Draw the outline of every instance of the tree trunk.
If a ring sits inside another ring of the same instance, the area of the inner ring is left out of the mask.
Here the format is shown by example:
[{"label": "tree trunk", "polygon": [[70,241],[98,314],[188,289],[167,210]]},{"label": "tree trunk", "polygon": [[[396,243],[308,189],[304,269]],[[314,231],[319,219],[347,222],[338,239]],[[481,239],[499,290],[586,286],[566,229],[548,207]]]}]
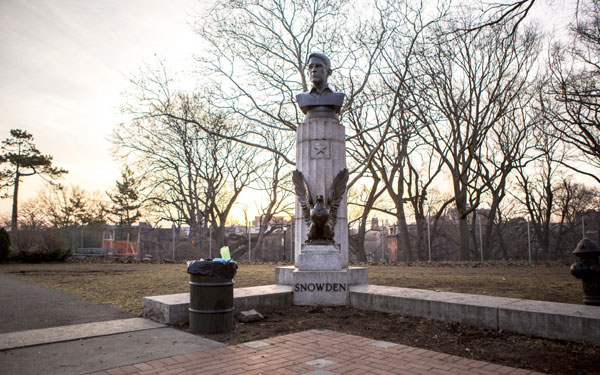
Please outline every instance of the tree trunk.
[{"label": "tree trunk", "polygon": [[254,256],[255,258],[259,256],[261,254],[265,237],[265,233],[268,228],[268,224],[271,220],[271,217],[267,222],[266,218],[266,215],[260,223],[259,230],[259,232],[257,238],[254,245]]},{"label": "tree trunk", "polygon": [[597,210],[596,213],[597,231],[598,236],[597,240],[597,244],[600,246],[600,210]]},{"label": "tree trunk", "polygon": [[366,218],[361,218],[361,220],[355,242],[354,250],[354,254],[359,262],[366,262],[367,258],[365,252],[364,244],[366,233]]},{"label": "tree trunk", "polygon": [[[359,222],[359,226],[358,231],[355,242],[354,251],[355,256],[357,257],[357,261],[363,262],[367,261],[364,244],[366,235],[366,227],[369,213],[372,207],[373,203],[375,199],[373,198],[374,194],[374,190],[372,190],[367,201]],[[376,182],[374,188],[377,186],[377,180]]]},{"label": "tree trunk", "polygon": [[[213,231],[212,236],[213,234],[213,241],[215,241],[216,245],[217,255],[218,251],[221,247],[225,246],[225,228],[224,221],[222,221]],[[214,250],[213,248],[213,252],[214,254]]]},{"label": "tree trunk", "polygon": [[470,247],[469,245],[470,241],[470,237],[468,221],[467,217],[462,217],[459,213],[458,224],[459,228],[460,244],[460,261],[470,261]]},{"label": "tree trunk", "polygon": [[12,208],[11,227],[11,232],[15,234],[18,229],[18,195],[19,181],[20,173],[19,175],[18,165],[17,168],[16,175],[14,183],[13,200]]},{"label": "tree trunk", "polygon": [[417,214],[416,217],[417,232],[416,241],[417,255],[417,259],[422,261],[428,259],[428,255],[425,254],[425,243],[424,239],[426,226],[425,217],[421,214]]},{"label": "tree trunk", "polygon": [[475,260],[480,259],[479,243],[478,238],[477,214],[474,210],[472,213],[470,229],[469,231],[471,239],[471,243],[473,244],[474,254],[473,252],[474,257],[471,258]]},{"label": "tree trunk", "polygon": [[413,260],[411,247],[409,234],[407,226],[406,219],[404,211],[402,204],[398,206],[397,218],[398,224],[398,229],[396,246],[397,246],[396,258],[396,262],[400,262],[400,253],[403,248],[405,252],[405,261],[410,262]]},{"label": "tree trunk", "polygon": [[496,216],[499,216],[498,209],[499,202],[502,198],[496,195],[495,195],[488,214],[484,231],[483,238],[483,250],[485,259],[492,259],[493,251],[495,248],[492,241],[495,233],[500,233],[500,238],[502,229],[499,227],[501,219],[502,218],[498,217],[498,227],[494,232],[495,226],[495,220]]},{"label": "tree trunk", "polygon": [[352,253],[356,257],[357,261],[363,262],[367,261],[366,255],[364,249],[364,231],[361,235],[361,231],[359,228],[359,232],[357,235],[349,237],[349,249]]},{"label": "tree trunk", "polygon": [[456,206],[458,223],[459,239],[459,259],[462,261],[470,261],[470,235],[469,230],[467,210],[467,206],[466,193],[455,186]]}]

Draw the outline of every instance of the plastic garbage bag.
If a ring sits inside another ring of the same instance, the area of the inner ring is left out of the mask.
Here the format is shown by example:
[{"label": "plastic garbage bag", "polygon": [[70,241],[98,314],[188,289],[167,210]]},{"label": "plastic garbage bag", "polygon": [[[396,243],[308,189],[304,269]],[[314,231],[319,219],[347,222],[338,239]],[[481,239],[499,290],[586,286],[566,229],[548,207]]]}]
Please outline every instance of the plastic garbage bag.
[{"label": "plastic garbage bag", "polygon": [[197,260],[188,262],[187,273],[203,276],[230,279],[234,278],[237,272],[237,264],[231,259],[227,261],[221,258],[214,258],[216,259]]}]

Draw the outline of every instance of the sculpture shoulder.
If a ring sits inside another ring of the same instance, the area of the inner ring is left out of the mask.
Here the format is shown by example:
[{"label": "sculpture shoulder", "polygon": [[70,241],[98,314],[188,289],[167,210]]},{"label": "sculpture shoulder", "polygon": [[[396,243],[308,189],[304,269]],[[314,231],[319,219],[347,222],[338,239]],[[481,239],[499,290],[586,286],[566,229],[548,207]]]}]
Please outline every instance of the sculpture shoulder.
[{"label": "sculpture shoulder", "polygon": [[296,95],[296,97],[299,107],[306,113],[305,109],[312,107],[323,106],[328,106],[334,108],[335,112],[339,112],[339,110],[342,106],[345,98],[345,94],[341,92],[328,91],[319,96],[312,95],[308,92],[300,93]]}]

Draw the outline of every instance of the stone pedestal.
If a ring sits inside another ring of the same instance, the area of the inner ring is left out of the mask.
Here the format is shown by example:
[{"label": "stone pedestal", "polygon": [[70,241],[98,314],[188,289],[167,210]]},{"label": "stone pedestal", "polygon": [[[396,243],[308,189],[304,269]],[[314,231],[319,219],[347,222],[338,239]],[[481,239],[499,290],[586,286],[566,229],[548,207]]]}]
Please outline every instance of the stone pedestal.
[{"label": "stone pedestal", "polygon": [[297,267],[276,267],[275,283],[291,285],[293,293],[293,305],[343,306],[348,304],[349,298],[349,285],[368,284],[368,276],[367,269],[363,267],[344,267],[340,244],[322,245],[302,244],[300,253],[297,259]]},{"label": "stone pedestal", "polygon": [[293,273],[293,304],[298,305],[343,306],[348,304],[349,289],[347,269],[336,271],[301,271],[297,269]]},{"label": "stone pedestal", "polygon": [[300,253],[297,259],[297,268],[292,272],[293,301],[294,305],[346,305],[348,301],[348,277],[342,257],[340,245],[336,244],[326,245],[322,245],[302,244]]},{"label": "stone pedestal", "polygon": [[344,267],[344,263],[342,258],[340,245],[336,244],[328,245],[320,245],[302,244],[300,253],[296,262],[299,271],[341,271]]},{"label": "stone pedestal", "polygon": [[[334,305],[341,306],[349,304],[350,285],[368,284],[367,268],[348,267],[348,242],[347,197],[345,193],[337,212],[337,218],[334,230],[334,244],[323,245],[307,244],[307,228],[298,199],[296,199],[295,232],[295,251],[296,267],[276,267],[276,284],[292,285],[293,305]],[[335,176],[346,167],[345,129],[340,123],[337,115],[332,112],[320,112],[314,111],[308,113],[304,121],[297,129],[296,167],[303,175],[313,199],[320,194],[327,199]]]},{"label": "stone pedestal", "polygon": [[[345,129],[340,123],[338,117],[333,112],[312,113],[306,117],[304,122],[298,126],[297,133],[296,158],[296,167],[302,173],[309,186],[313,199],[318,195],[328,196],[328,192],[335,176],[346,167]],[[347,268],[348,262],[347,199],[345,194],[338,210],[336,225],[334,229],[334,240],[340,249],[341,268]],[[301,257],[302,248],[307,238],[307,229],[298,200],[296,198],[295,233],[295,258],[297,262]]]}]

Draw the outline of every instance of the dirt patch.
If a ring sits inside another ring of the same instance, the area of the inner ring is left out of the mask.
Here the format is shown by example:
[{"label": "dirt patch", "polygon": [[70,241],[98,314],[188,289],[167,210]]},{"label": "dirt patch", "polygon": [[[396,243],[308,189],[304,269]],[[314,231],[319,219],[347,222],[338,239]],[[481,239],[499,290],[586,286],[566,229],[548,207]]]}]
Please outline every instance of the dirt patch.
[{"label": "dirt patch", "polygon": [[311,329],[325,329],[422,348],[478,360],[552,374],[600,374],[599,362],[600,354],[600,347],[557,340],[540,339],[527,336],[498,331],[393,314],[360,310],[347,307],[297,307],[260,312],[266,317],[263,321],[248,323],[237,322],[234,331],[228,334],[205,335],[205,337],[228,344],[235,344],[268,338]]}]

